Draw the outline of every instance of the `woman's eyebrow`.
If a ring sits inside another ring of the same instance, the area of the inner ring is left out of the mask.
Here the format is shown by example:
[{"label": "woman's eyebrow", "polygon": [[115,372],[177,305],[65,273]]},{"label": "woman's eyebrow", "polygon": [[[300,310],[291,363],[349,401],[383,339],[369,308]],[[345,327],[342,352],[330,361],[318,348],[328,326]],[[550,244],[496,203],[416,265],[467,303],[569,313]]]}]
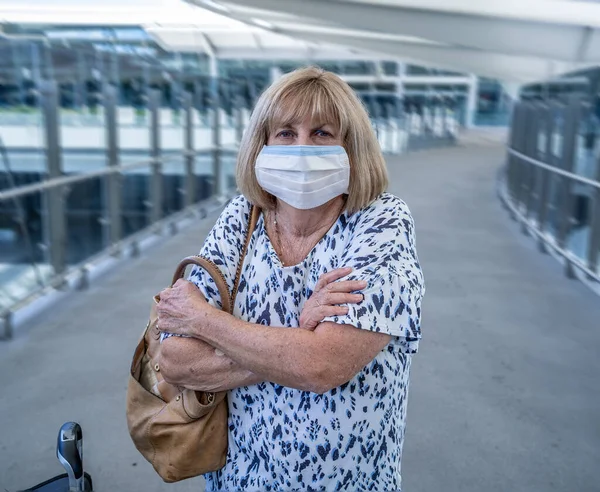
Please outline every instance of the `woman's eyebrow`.
[{"label": "woman's eyebrow", "polygon": [[323,123],[321,124],[316,126],[311,130],[313,131],[321,129],[325,127],[329,127],[334,130],[338,129],[336,125],[332,123]]},{"label": "woman's eyebrow", "polygon": [[273,129],[280,130],[284,129],[287,130],[294,129],[294,124],[292,123],[284,123],[280,124],[277,124],[272,127]]}]

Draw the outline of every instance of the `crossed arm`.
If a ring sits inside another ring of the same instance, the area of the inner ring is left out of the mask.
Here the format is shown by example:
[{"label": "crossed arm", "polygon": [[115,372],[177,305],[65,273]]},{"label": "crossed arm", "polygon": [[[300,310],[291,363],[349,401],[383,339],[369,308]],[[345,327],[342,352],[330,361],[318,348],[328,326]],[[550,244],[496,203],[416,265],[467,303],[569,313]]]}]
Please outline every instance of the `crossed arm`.
[{"label": "crossed arm", "polygon": [[[269,327],[242,321],[209,305],[204,299],[196,286],[188,282],[180,281],[171,289],[162,292],[159,307],[160,330],[187,335],[191,338],[171,337],[163,341],[161,351],[161,371],[168,382],[192,389],[207,391],[222,391],[266,381],[315,393],[323,393],[350,380],[392,340],[390,335],[362,330],[351,326],[319,321],[332,314],[344,314],[348,311],[341,303],[357,302],[356,294],[348,293],[365,287],[364,283],[352,285],[329,281],[341,272],[335,270],[318,283],[314,293],[307,302],[300,319],[300,328]],[[217,355],[216,348],[225,355]]]}]

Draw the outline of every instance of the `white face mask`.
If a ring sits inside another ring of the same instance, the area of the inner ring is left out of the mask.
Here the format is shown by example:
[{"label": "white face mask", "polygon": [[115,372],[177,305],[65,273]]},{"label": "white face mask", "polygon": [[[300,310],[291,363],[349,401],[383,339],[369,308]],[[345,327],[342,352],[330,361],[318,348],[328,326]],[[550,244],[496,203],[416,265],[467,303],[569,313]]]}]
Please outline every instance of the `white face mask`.
[{"label": "white face mask", "polygon": [[348,192],[350,172],[349,159],[343,147],[339,146],[293,145],[274,145],[263,147],[256,161],[255,171],[258,182],[264,190],[294,207],[300,209],[312,209],[324,204],[335,197]]}]

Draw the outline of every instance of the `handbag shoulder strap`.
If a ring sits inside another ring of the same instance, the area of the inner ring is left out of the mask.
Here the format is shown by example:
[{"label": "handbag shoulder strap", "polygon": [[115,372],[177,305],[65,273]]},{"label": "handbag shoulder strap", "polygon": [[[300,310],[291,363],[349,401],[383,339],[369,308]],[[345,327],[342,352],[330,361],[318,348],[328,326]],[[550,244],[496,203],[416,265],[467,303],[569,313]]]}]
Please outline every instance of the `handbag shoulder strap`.
[{"label": "handbag shoulder strap", "polygon": [[223,310],[231,314],[233,310],[233,302],[237,293],[243,263],[251,237],[260,216],[260,207],[252,206],[250,212],[249,224],[247,229],[243,247],[238,264],[232,292],[230,293],[228,289],[226,280],[220,269],[210,260],[201,256],[190,256],[183,259],[178,265],[173,276],[171,285],[174,285],[176,281],[184,277],[186,267],[190,265],[194,265],[204,269],[210,276],[216,284],[221,300]]},{"label": "handbag shoulder strap", "polygon": [[231,295],[231,308],[233,311],[233,303],[237,295],[243,264],[251,238],[253,232],[259,219],[261,211],[259,207],[252,205],[250,211],[249,221],[244,244],[238,264],[232,292]]}]

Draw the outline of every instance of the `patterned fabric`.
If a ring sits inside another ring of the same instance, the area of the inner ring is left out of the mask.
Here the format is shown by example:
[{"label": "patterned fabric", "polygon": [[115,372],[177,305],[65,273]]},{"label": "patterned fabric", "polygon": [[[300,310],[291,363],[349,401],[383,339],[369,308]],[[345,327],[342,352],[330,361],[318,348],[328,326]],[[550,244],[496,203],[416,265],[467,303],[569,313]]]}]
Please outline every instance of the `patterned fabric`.
[{"label": "patterned fabric", "polygon": [[[352,215],[343,213],[303,262],[295,266],[283,267],[266,233],[263,214],[254,231],[244,263],[233,315],[249,322],[277,327],[297,327],[300,314],[320,275],[335,268],[351,266],[355,270],[346,278],[368,280],[364,301],[349,306],[349,314],[325,320],[394,335],[392,342],[349,382],[322,395],[267,383],[229,391],[229,447],[227,463],[222,470],[206,475],[207,491],[285,491],[350,490],[398,491],[401,487],[400,470],[405,423],[411,354],[416,354],[420,337],[420,306],[425,287],[415,248],[413,220],[405,202],[385,192],[370,206]],[[209,258],[221,268],[231,288],[243,243],[250,205],[241,195],[228,204],[207,239],[200,254]],[[221,305],[215,283],[197,269],[189,276],[213,305]]]}]

